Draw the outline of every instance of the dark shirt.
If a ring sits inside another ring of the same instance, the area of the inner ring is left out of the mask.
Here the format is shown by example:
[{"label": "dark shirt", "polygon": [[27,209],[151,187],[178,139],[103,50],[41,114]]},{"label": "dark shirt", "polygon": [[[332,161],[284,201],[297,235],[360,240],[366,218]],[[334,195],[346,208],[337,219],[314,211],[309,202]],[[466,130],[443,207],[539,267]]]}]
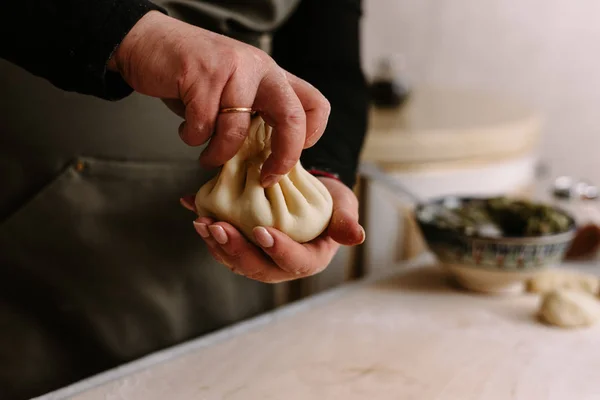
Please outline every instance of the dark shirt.
[{"label": "dark shirt", "polygon": [[[118,75],[107,70],[106,65],[112,54],[129,31],[141,17],[151,10],[167,11],[148,0],[98,0],[94,1],[66,0],[60,1],[20,0],[6,2],[0,15],[0,56],[36,75],[46,79],[59,88],[110,100],[118,100],[128,96],[133,91]],[[361,15],[361,2],[357,0],[304,0],[289,19],[273,34],[273,58],[285,69],[313,84],[330,100],[332,110],[325,134],[315,146],[303,152],[302,163],[308,169],[319,169],[339,174],[343,182],[350,186],[354,184],[358,158],[367,124],[367,88],[360,64],[359,33],[359,22]]]},{"label": "dark shirt", "polygon": [[273,32],[273,57],[285,68],[314,84],[332,103],[332,112],[325,136],[302,156],[304,167],[337,171],[348,185],[352,186],[357,156],[366,126],[366,86],[360,68],[358,43],[360,2],[355,0],[304,0],[298,7],[296,0],[154,0],[166,10],[143,0],[15,0],[4,2],[0,16],[0,56],[13,63],[0,62],[0,207],[0,399],[26,399],[274,308],[275,287],[235,275],[215,261],[190,225],[191,215],[176,202],[180,196],[195,192],[215,171],[203,171],[197,164],[197,148],[187,146],[174,135],[179,119],[156,99],[134,93],[118,74],[107,72],[106,63],[127,32],[148,10],[159,10],[190,23],[254,44],[264,31]]}]

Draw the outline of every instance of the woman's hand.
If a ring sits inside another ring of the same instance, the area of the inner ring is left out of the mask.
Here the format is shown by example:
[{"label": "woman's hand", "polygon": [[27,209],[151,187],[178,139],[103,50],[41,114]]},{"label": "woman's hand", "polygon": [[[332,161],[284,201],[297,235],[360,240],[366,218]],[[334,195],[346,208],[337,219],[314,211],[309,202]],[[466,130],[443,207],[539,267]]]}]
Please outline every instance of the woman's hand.
[{"label": "woman's hand", "polygon": [[[353,192],[344,184],[336,180],[328,178],[319,178],[330,192],[333,200],[333,212],[329,227],[322,235],[310,242],[303,244],[297,243],[281,232],[273,228],[258,227],[254,229],[254,235],[260,247],[253,245],[232,225],[203,217],[194,221],[194,226],[207,245],[214,258],[236,273],[261,282],[275,283],[313,275],[325,269],[341,245],[359,245],[365,240],[365,233],[358,221],[358,201]],[[195,212],[193,198],[182,199],[182,205]]]},{"label": "woman's hand", "polygon": [[218,167],[233,157],[241,146],[248,132],[251,116],[247,113],[218,113],[221,108],[238,107],[254,108],[273,129],[272,153],[262,168],[261,181],[265,188],[276,183],[281,175],[288,173],[298,160],[302,149],[312,146],[324,132],[330,112],[330,104],[316,88],[282,69],[263,51],[243,43],[180,21],[153,10],[143,17],[126,36],[109,62],[108,68],[118,72],[133,89],[143,94],[163,99],[170,109],[185,119],[178,130],[182,140],[190,146],[199,146],[211,139],[201,156],[201,163],[206,167]]}]

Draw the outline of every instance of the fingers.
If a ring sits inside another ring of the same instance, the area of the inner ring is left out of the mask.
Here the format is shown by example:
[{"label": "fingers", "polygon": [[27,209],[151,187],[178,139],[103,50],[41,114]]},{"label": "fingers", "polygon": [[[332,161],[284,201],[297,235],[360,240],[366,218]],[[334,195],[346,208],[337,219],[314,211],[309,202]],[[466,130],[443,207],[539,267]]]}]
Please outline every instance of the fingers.
[{"label": "fingers", "polygon": [[216,117],[216,111],[214,112],[215,116],[208,108],[203,107],[201,99],[196,98],[186,105],[185,116],[185,120],[179,127],[179,134],[181,139],[189,146],[200,146],[207,142],[212,135],[214,128],[214,121]]},{"label": "fingers", "polygon": [[200,218],[193,223],[195,229],[200,236],[204,239],[208,249],[211,254],[216,261],[222,264],[225,264],[225,256],[223,251],[220,247],[218,243],[211,237],[209,232],[208,227],[212,222],[212,220],[205,218]]},{"label": "fingers", "polygon": [[[248,133],[251,121],[251,115],[244,112],[242,113],[226,113],[218,114],[215,134],[209,144],[200,157],[200,161],[203,166],[210,168],[218,167],[233,157],[241,147]],[[250,75],[238,73],[234,73],[228,81],[223,91],[220,101],[220,108],[235,107],[246,107],[251,108],[254,102],[258,88],[259,80],[257,79],[258,75]]]},{"label": "fingers", "polygon": [[308,148],[314,145],[324,133],[330,113],[331,107],[328,101],[314,86],[290,73],[286,72],[287,78],[303,106],[306,116],[306,134],[304,148]]},{"label": "fingers", "polygon": [[[211,219],[202,217],[195,220],[194,226],[199,235],[204,239],[211,253],[215,259],[236,273],[251,279],[267,283],[276,283],[313,275],[325,269],[339,246],[331,238],[322,237],[308,244],[298,244],[282,233],[274,229],[256,228],[257,238],[263,245],[258,247],[249,242],[239,231],[229,224],[224,222],[215,222]],[[264,237],[265,231],[268,238]]]},{"label": "fingers", "polygon": [[327,232],[330,237],[338,243],[342,245],[351,246],[362,244],[365,239],[365,231],[360,225],[357,218],[346,210],[342,209],[336,209],[333,213],[331,221]]},{"label": "fingers", "polygon": [[327,232],[330,237],[338,243],[349,246],[353,246],[363,243],[365,239],[365,232],[363,228],[359,223],[359,219],[358,200],[352,191],[343,183],[331,178],[319,178],[329,191],[332,197],[333,203],[333,208],[332,217]]},{"label": "fingers", "polygon": [[179,126],[179,134],[182,140],[190,146],[200,146],[207,142],[211,137],[214,131],[215,124],[219,109],[219,102],[218,100],[221,96],[223,86],[221,82],[221,77],[217,75],[211,79],[203,80],[199,79],[190,84],[185,86],[185,92],[181,94],[181,100],[185,106],[185,121]]},{"label": "fingers", "polygon": [[[258,227],[253,230],[254,238],[258,246],[253,245],[236,229],[228,223],[215,221],[207,217],[198,218],[194,223],[196,230],[207,244],[211,253],[216,260],[229,267],[232,271],[258,281],[274,283],[313,275],[325,270],[341,244],[350,246],[363,243],[365,239],[365,232],[358,221],[358,202],[353,192],[344,184],[334,179],[326,178],[319,178],[328,189],[333,199],[333,213],[327,232],[310,242],[302,244],[296,242],[281,232],[273,228]],[[193,196],[188,196],[181,199],[182,205],[188,209],[193,209]]]},{"label": "fingers", "polygon": [[206,239],[210,237],[210,233],[208,229],[208,225],[209,226],[215,222],[213,219],[206,217],[201,217],[197,219],[196,219],[193,224],[195,229],[200,236],[204,239]]},{"label": "fingers", "polygon": [[250,126],[251,118],[250,114],[246,113],[232,113],[230,114],[221,114],[218,119],[216,132],[207,147],[202,153],[200,157],[200,162],[203,167],[208,168],[214,168],[222,165],[235,155],[242,145],[247,135]]},{"label": "fingers", "polygon": [[[322,135],[326,127],[330,111],[330,105],[318,90],[305,81],[285,72],[272,61],[268,61],[262,56],[255,55],[254,61],[236,65],[223,81],[223,76],[218,74],[207,79],[199,79],[184,84],[185,92],[180,94],[182,101],[164,100],[168,107],[178,115],[184,115],[185,121],[180,125],[179,132],[182,141],[191,146],[200,146],[211,140],[199,159],[205,168],[214,168],[222,165],[234,156],[240,148],[248,134],[251,118],[248,113],[229,113],[219,114],[219,109],[225,107],[245,107],[254,108],[273,129],[271,140],[271,148],[272,152],[264,164],[261,173],[261,184],[265,187],[269,187],[278,182],[281,176],[289,172],[299,160],[302,149],[312,146]],[[184,113],[181,104],[185,105]]]},{"label": "fingers", "polygon": [[[173,18],[151,13],[151,17],[145,17],[120,45],[111,68],[119,70],[124,78],[137,92],[154,97],[170,99],[178,98],[181,103],[169,100],[165,102],[171,110],[185,119],[178,129],[181,139],[190,146],[200,146],[211,140],[202,157],[203,164],[210,167],[220,166],[234,155],[246,136],[250,117],[246,114],[230,114],[219,116],[219,107],[254,107],[274,129],[271,154],[264,164],[261,174],[262,186],[270,186],[297,163],[303,148],[311,146],[323,132],[329,111],[329,104],[317,90],[302,80],[284,72],[266,53],[241,42],[177,20]],[[180,106],[185,104],[185,112]]]},{"label": "fingers", "polygon": [[330,238],[326,236],[322,236],[308,243],[302,244],[296,242],[278,230],[272,228],[256,227],[253,232],[257,241],[261,246],[262,250],[269,256],[278,267],[285,271],[298,277],[303,277],[313,275],[320,272],[325,269],[335,254],[339,246]]},{"label": "fingers", "polygon": [[[358,221],[358,202],[353,192],[344,184],[334,179],[326,178],[319,178],[328,189],[333,199],[333,213],[327,232],[310,242],[302,244],[296,242],[281,232],[273,228],[257,227],[252,231],[258,247],[251,243],[233,226],[224,222],[218,222],[206,217],[198,218],[194,223],[194,227],[207,244],[211,253],[215,259],[237,273],[258,281],[273,283],[314,275],[325,269],[341,245],[350,246],[360,244],[365,240],[365,233]],[[193,196],[188,196],[181,199],[182,205],[188,209],[193,209]]]},{"label": "fingers", "polygon": [[[257,247],[252,244],[237,230],[232,226],[226,223],[219,222],[210,226],[209,228],[213,237],[223,236],[222,239],[218,239],[221,243],[221,247],[227,255],[227,260],[231,265],[235,272],[245,276],[250,279],[268,283],[275,283],[297,278],[279,267]],[[223,240],[226,236],[227,240]]]},{"label": "fingers", "polygon": [[265,76],[260,83],[255,100],[254,106],[260,113],[263,118],[273,129],[271,140],[272,153],[264,163],[261,173],[261,182],[265,188],[276,183],[282,175],[288,173],[298,161],[305,142],[306,134],[306,116],[301,102],[289,83],[283,70],[278,67],[273,67]]},{"label": "fingers", "polygon": [[222,222],[214,223],[209,219],[200,218],[194,224],[198,233],[203,237],[215,259],[225,265],[235,273],[242,275],[251,279],[267,283],[274,283],[281,282],[296,278],[287,272],[279,268],[258,248],[247,241],[239,231],[229,224]]},{"label": "fingers", "polygon": [[181,198],[180,199],[180,204],[185,208],[192,212],[196,213],[197,211],[195,204],[195,195],[188,195]]}]

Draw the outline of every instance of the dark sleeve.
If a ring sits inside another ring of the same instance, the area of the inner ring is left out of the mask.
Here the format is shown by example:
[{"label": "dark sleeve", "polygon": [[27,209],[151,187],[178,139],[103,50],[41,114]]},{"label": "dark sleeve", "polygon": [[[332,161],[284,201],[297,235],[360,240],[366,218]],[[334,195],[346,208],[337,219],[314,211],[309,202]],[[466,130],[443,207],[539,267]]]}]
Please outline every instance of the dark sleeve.
[{"label": "dark sleeve", "polygon": [[273,37],[273,57],[280,66],[314,85],[331,103],[331,112],[327,128],[322,138],[311,148],[305,150],[301,158],[303,166],[307,169],[317,169],[338,174],[342,181],[351,187],[355,184],[358,161],[367,126],[368,106],[368,91],[360,60],[360,20],[362,13],[361,0],[303,0],[297,10]]},{"label": "dark sleeve", "polygon": [[129,31],[141,17],[151,10],[163,10],[147,0],[8,0],[3,2],[0,14],[0,56],[35,75],[46,79],[59,88],[112,100],[120,99],[130,94],[132,90],[121,78],[119,74],[108,71],[106,66],[115,49]]}]

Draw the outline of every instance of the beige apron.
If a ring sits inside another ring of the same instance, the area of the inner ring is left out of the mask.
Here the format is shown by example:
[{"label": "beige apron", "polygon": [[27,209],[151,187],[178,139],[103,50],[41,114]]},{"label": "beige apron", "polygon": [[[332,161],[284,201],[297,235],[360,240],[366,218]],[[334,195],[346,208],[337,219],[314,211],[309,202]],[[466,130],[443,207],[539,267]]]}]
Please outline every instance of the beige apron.
[{"label": "beige apron", "polygon": [[[179,197],[195,192],[211,175],[198,167],[197,158],[202,149],[186,147],[176,134],[180,121],[158,100],[134,94],[124,100],[113,103],[60,90],[14,66],[0,60],[0,399],[22,398],[39,394],[116,365],[273,308],[273,287],[240,277],[214,262],[192,226],[193,214],[179,206]],[[297,1],[252,1],[237,1],[157,1],[174,16],[257,44],[263,33],[278,26],[294,8]]]}]

